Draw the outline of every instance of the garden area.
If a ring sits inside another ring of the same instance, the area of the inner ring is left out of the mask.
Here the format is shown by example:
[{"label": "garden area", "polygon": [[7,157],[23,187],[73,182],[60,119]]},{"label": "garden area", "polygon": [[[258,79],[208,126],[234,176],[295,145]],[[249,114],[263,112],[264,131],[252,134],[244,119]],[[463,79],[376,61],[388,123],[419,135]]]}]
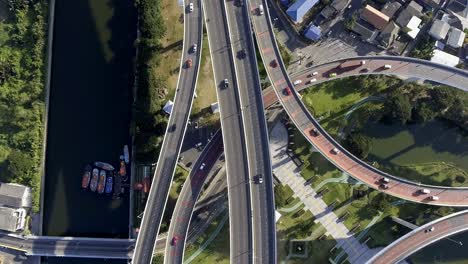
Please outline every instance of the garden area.
[{"label": "garden area", "polygon": [[44,87],[46,75],[46,54],[47,22],[48,14],[47,1],[40,0],[30,1],[18,1],[0,2],[0,137],[0,181],[17,183],[32,187],[33,194],[33,211],[38,213],[40,200],[42,165],[41,167],[44,133],[45,93]]}]

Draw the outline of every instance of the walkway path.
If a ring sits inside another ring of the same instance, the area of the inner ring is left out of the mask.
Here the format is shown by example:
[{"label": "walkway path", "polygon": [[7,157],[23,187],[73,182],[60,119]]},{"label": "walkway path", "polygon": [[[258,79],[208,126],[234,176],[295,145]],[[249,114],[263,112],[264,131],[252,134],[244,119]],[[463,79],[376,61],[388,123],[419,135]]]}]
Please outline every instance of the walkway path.
[{"label": "walkway path", "polygon": [[284,213],[289,213],[294,211],[302,205],[304,204],[300,201],[297,202],[297,203],[290,207],[285,207],[277,209],[279,212]]},{"label": "walkway path", "polygon": [[309,210],[314,214],[316,221],[321,223],[327,231],[337,242],[337,247],[341,247],[348,255],[348,261],[351,263],[363,263],[370,258],[373,254],[366,245],[360,244],[358,240],[348,233],[350,232],[343,223],[337,221],[338,219],[334,212],[325,204],[322,199],[316,197],[316,192],[309,186],[305,186],[305,180],[301,177],[299,169],[286,153],[288,141],[288,135],[287,130],[281,122],[278,122],[271,131],[270,142],[271,153],[272,157],[273,171],[276,176],[282,183],[290,186],[295,192],[294,196],[299,198],[304,204],[304,208]]}]

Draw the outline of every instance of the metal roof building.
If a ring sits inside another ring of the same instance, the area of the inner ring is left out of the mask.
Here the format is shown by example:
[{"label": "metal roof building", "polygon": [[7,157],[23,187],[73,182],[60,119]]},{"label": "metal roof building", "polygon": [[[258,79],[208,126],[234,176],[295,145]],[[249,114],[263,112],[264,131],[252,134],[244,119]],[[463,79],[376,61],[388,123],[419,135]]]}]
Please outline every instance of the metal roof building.
[{"label": "metal roof building", "polygon": [[305,14],[315,5],[320,1],[318,0],[298,0],[288,8],[286,12],[292,20],[296,23],[301,23]]},{"label": "metal roof building", "polygon": [[0,228],[1,230],[5,230],[11,232],[15,232],[21,230],[23,230],[25,226],[25,219],[26,213],[25,209],[16,209],[4,207],[0,207]]},{"label": "metal roof building", "polygon": [[440,20],[436,19],[431,27],[429,31],[429,35],[435,39],[438,40],[446,39],[445,38],[450,28],[449,24],[447,22]]},{"label": "metal roof building", "polygon": [[19,208],[23,207],[27,207],[27,208],[31,207],[31,192],[30,188],[19,184],[9,183],[0,183],[0,205],[3,206]]},{"label": "metal roof building", "polygon": [[440,50],[435,49],[433,57],[431,59],[432,62],[436,62],[437,63],[442,64],[453,67],[457,65],[460,61],[458,57],[448,53],[444,52]]},{"label": "metal roof building", "polygon": [[320,27],[318,27],[314,25],[310,25],[306,32],[304,34],[306,38],[316,41],[320,39],[321,35],[321,31]]},{"label": "metal roof building", "polygon": [[449,33],[447,44],[448,45],[454,48],[458,48],[462,47],[465,37],[465,33],[462,31],[456,28],[454,28],[452,27]]},{"label": "metal roof building", "polygon": [[420,17],[422,14],[423,7],[414,1],[411,1],[399,15],[395,22],[402,28],[405,28],[410,21],[413,16]]}]

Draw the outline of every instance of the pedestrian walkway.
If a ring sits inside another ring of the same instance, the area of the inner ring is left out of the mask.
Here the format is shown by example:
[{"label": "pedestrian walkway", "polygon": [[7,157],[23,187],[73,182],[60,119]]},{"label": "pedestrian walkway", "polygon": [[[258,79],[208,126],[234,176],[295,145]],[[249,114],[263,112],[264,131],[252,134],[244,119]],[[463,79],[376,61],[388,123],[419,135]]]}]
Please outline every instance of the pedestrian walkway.
[{"label": "pedestrian walkway", "polygon": [[343,223],[339,222],[337,217],[334,212],[330,209],[311,187],[306,185],[304,180],[300,174],[300,170],[286,153],[288,141],[288,135],[287,130],[281,122],[277,122],[271,132],[270,141],[270,146],[272,158],[273,172],[282,183],[289,185],[294,192],[294,197],[298,197],[304,204],[304,208],[309,210],[314,214],[316,221],[322,224],[330,235],[336,240],[337,246],[343,249],[347,254],[349,263],[365,263],[375,252],[370,250],[367,246],[362,244],[350,234],[348,229]]}]

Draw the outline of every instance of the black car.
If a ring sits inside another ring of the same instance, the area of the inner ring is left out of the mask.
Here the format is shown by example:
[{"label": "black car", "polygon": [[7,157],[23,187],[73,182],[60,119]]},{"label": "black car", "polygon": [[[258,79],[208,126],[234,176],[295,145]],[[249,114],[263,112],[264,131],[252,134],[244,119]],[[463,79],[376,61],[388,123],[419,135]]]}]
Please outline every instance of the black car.
[{"label": "black car", "polygon": [[240,50],[237,52],[237,57],[240,59],[244,59],[246,57],[246,53],[244,49]]}]

